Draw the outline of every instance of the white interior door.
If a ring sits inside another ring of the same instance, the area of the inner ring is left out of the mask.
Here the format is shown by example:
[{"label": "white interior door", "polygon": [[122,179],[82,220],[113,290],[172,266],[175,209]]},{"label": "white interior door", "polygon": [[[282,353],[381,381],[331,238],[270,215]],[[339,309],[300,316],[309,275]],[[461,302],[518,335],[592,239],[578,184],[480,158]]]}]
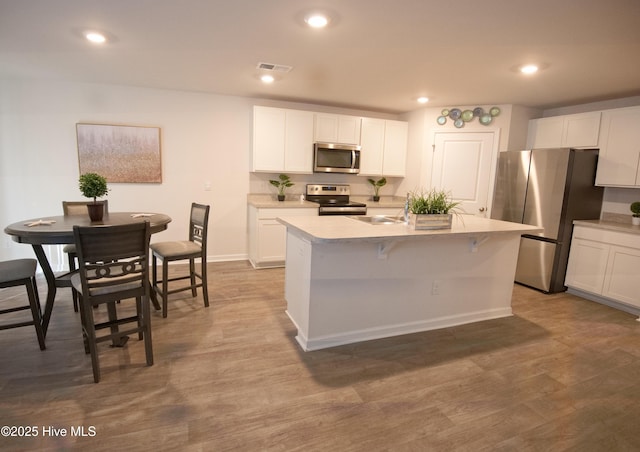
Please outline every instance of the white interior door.
[{"label": "white interior door", "polygon": [[459,207],[464,213],[487,217],[489,212],[495,175],[495,164],[498,150],[497,135],[495,131],[486,132],[435,132],[433,148],[432,187],[438,189],[443,189],[451,192],[453,198],[461,203]]}]

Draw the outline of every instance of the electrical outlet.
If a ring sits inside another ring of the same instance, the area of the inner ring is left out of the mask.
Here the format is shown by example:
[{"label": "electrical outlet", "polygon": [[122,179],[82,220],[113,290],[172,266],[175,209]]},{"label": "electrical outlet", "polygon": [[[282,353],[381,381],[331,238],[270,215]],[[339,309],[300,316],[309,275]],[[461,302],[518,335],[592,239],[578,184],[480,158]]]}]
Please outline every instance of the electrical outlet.
[{"label": "electrical outlet", "polygon": [[432,295],[439,295],[440,293],[441,285],[441,281],[439,280],[434,280],[432,286]]}]

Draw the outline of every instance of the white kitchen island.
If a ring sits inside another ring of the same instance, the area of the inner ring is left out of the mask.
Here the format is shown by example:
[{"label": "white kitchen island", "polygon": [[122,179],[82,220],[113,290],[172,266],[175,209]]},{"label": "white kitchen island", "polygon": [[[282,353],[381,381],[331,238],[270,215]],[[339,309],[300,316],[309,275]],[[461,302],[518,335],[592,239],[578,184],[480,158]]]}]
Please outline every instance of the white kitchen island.
[{"label": "white kitchen island", "polygon": [[345,216],[306,216],[277,218],[287,229],[287,242],[285,280],[285,296],[287,303],[287,313],[297,328],[297,341],[306,352],[344,344],[423,331],[512,315],[511,299],[521,234],[540,232],[538,227],[463,215],[454,218],[452,229],[416,231],[404,223],[373,225]]}]

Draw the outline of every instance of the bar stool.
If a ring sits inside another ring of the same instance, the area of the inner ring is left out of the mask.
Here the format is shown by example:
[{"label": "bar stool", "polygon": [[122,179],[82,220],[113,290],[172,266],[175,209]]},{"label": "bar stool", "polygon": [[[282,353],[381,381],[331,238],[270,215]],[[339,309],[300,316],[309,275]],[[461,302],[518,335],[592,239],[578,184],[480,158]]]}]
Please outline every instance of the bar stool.
[{"label": "bar stool", "polygon": [[23,326],[34,325],[41,351],[46,349],[45,342],[45,338],[42,326],[42,316],[38,293],[36,284],[35,275],[37,263],[36,259],[18,259],[14,260],[0,262],[0,288],[5,288],[23,285],[26,287],[29,303],[23,306],[8,308],[0,310],[0,315],[23,310],[31,309],[32,321],[26,321],[14,322],[6,324],[0,324],[0,330],[22,327]]}]

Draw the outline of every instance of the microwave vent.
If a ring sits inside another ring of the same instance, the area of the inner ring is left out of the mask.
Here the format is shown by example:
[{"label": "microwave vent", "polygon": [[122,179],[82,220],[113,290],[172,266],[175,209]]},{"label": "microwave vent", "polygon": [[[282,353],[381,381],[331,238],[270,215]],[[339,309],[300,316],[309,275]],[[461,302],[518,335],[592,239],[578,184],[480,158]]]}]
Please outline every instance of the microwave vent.
[{"label": "microwave vent", "polygon": [[260,62],[257,66],[258,69],[263,70],[277,72],[286,73],[290,72],[293,68],[291,66],[276,64]]}]

